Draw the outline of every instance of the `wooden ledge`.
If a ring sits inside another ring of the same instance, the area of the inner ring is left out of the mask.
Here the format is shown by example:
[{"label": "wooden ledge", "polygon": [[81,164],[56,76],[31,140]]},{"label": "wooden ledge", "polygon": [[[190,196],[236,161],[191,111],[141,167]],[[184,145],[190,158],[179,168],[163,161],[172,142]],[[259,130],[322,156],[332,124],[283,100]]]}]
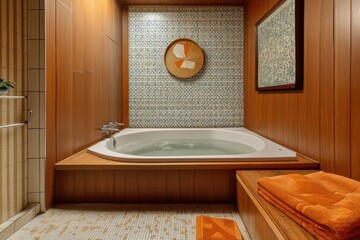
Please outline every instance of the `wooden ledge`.
[{"label": "wooden ledge", "polygon": [[319,163],[313,160],[298,154],[298,159],[294,161],[255,162],[185,162],[163,163],[145,163],[123,162],[108,160],[91,154],[83,150],[55,164],[55,170],[148,170],[154,170],[158,169],[165,170],[177,169],[175,170],[200,169],[272,169],[319,169]]},{"label": "wooden ledge", "polygon": [[311,240],[315,239],[314,237],[299,225],[261,197],[257,192],[257,184],[256,180],[261,177],[268,177],[286,174],[307,174],[317,171],[315,170],[248,170],[244,171],[236,171],[237,185],[237,203],[239,212],[251,238],[258,239],[264,239],[268,240],[277,239],[294,239]]}]

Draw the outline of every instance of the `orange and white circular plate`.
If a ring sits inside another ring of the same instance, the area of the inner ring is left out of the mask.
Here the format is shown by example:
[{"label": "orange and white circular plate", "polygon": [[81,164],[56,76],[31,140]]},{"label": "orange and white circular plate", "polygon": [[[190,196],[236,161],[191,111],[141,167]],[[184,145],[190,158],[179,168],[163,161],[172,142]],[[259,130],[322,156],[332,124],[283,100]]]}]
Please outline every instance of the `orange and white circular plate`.
[{"label": "orange and white circular plate", "polygon": [[198,44],[191,40],[186,38],[182,38],[174,41],[170,43],[165,52],[165,64],[169,72],[176,77],[185,79],[186,78],[190,78],[196,75],[201,69],[204,63],[204,53]]}]

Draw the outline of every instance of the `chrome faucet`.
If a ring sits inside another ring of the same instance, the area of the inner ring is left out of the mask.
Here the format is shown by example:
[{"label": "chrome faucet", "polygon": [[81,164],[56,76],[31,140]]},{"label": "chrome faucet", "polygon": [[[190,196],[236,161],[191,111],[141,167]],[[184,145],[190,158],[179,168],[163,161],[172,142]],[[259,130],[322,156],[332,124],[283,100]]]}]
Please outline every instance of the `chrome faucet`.
[{"label": "chrome faucet", "polygon": [[124,126],[124,123],[113,122],[109,122],[109,124],[107,124],[113,127],[120,126]]},{"label": "chrome faucet", "polygon": [[120,126],[121,126],[125,125],[123,123],[111,122],[108,124],[104,124],[100,129],[102,133],[110,134],[108,133],[113,132],[118,132],[121,131],[117,128],[115,127]]}]

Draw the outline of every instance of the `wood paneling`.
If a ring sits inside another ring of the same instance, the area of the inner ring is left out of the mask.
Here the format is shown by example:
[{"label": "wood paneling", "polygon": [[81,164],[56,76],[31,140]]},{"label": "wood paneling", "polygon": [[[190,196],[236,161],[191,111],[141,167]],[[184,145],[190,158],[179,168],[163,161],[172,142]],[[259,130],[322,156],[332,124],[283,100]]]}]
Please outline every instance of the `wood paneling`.
[{"label": "wood paneling", "polygon": [[[56,164],[56,168],[57,172],[56,176],[57,202],[90,202],[94,201],[101,202],[193,202],[228,202],[233,201],[236,193],[235,169],[318,169],[318,163],[299,154],[297,161],[275,162],[187,162],[161,163],[142,163],[122,162],[107,160],[88,153],[84,150]],[[81,192],[75,192],[74,189],[82,189]]]},{"label": "wood paneling", "polygon": [[55,32],[56,32],[55,21],[55,0],[46,0],[46,9],[45,13],[46,23],[46,81],[46,185],[46,208],[49,208],[54,201],[55,197],[54,190],[54,165],[56,162],[56,94],[56,62],[55,41],[56,37]]},{"label": "wood paneling", "polygon": [[125,5],[242,5],[244,1],[242,0],[121,0],[120,2]]},{"label": "wood paneling", "polygon": [[[114,161],[105,159],[86,152],[86,150],[84,150],[56,164],[55,169],[60,171],[65,170],[130,170],[169,170],[212,169],[318,169],[319,165],[318,162],[300,155],[297,156],[297,160],[289,161],[254,161],[250,159],[249,161],[228,162],[224,161],[220,162],[208,162],[204,161],[198,162],[187,162],[181,161],[173,162],[151,163],[142,163],[127,161],[129,162]],[[196,176],[192,176],[193,179]]]},{"label": "wood paneling", "polygon": [[94,0],[74,0],[65,2],[56,0],[56,44],[55,48],[57,73],[56,78],[50,80],[56,83],[56,102],[52,107],[56,106],[56,121],[57,127],[56,131],[57,157],[56,161],[60,161],[104,137],[99,130],[102,125],[112,121],[119,121],[119,114],[121,102],[120,95],[120,62],[121,52],[120,48],[121,30],[121,9],[119,3],[115,0],[98,1]]},{"label": "wood paneling", "polygon": [[[133,202],[145,203],[149,202],[156,203],[168,202],[179,203],[187,202],[192,203],[200,202],[213,203],[229,203],[235,201],[235,170],[170,170],[166,171],[160,170],[149,170],[145,171],[139,170],[106,170],[102,171],[61,171],[56,174],[56,198],[59,203],[80,202]],[[226,192],[222,189],[228,189]],[[222,186],[220,188],[215,186]]]},{"label": "wood paneling", "polygon": [[320,41],[321,39],[320,50],[320,55],[322,56],[320,59],[320,99],[321,104],[320,113],[320,156],[322,168],[327,171],[334,172],[335,144],[334,131],[335,121],[334,117],[335,111],[333,106],[334,102],[334,54],[333,50],[334,48],[333,33],[334,35],[333,22],[334,17],[333,10],[333,0],[328,1],[322,1],[321,16]]},{"label": "wood paneling", "polygon": [[111,121],[120,121],[121,101],[120,97],[121,67],[121,7],[117,0],[108,0],[104,1],[92,0],[47,0],[46,14],[47,18],[46,40],[47,56],[47,143],[47,174],[48,178],[47,191],[48,207],[53,200],[52,196],[53,192],[52,185],[54,163],[60,161],[106,136],[99,131],[101,126]]},{"label": "wood paneling", "polygon": [[[351,150],[350,145],[357,146],[359,142],[356,131],[359,120],[357,105],[353,103],[357,99],[354,93],[358,76],[356,70],[350,71],[350,66],[355,66],[357,59],[355,43],[359,41],[354,15],[358,14],[355,2],[351,8],[349,0],[344,1],[338,0],[304,0],[304,90],[261,93],[255,92],[255,24],[278,0],[254,0],[245,2],[245,80],[244,84],[245,110],[245,127],[320,162],[322,170],[360,179],[356,174],[356,151]],[[350,48],[350,37],[352,37],[353,48]],[[350,36],[350,30],[351,24],[355,24]],[[352,151],[352,156],[355,160],[350,157]],[[353,17],[351,18],[351,9]]]},{"label": "wood paneling", "polygon": [[254,204],[245,190],[238,181],[237,183],[237,207],[243,221],[250,237],[253,239],[277,240],[278,238],[271,229],[264,218],[261,217],[261,214]]},{"label": "wood paneling", "polygon": [[[313,0],[311,1],[304,1],[305,4],[304,9],[304,30],[305,28],[304,37],[304,81],[306,84],[302,97],[306,97],[306,103],[304,103],[306,121],[303,131],[304,133],[303,137],[306,143],[306,147],[307,155],[312,158],[318,157],[320,153],[319,138],[320,120],[319,110],[320,112],[320,87],[319,89],[320,81],[320,51],[321,39],[320,35],[321,23],[321,0]],[[303,112],[298,112],[299,117]]]},{"label": "wood paneling", "polygon": [[73,97],[72,70],[72,11],[60,1],[56,1],[56,53],[56,118],[56,127],[57,159],[63,159],[72,154],[73,146],[73,120],[72,116],[73,114],[72,101]]},{"label": "wood paneling", "polygon": [[[73,0],[58,0],[60,2],[69,8],[73,7],[72,6],[72,4]],[[77,0],[74,0],[75,1]]]},{"label": "wood paneling", "polygon": [[335,11],[334,22],[334,29],[335,33],[334,37],[335,61],[335,130],[335,171],[340,174],[346,176],[350,176],[350,96],[350,48],[351,6],[351,0],[334,0],[334,7]]},{"label": "wood paneling", "polygon": [[129,68],[128,66],[129,62],[129,58],[128,56],[129,52],[129,48],[128,21],[128,8],[124,7],[122,13],[122,37],[121,41],[122,49],[122,56],[121,60],[122,60],[121,66],[122,78],[122,92],[121,90],[122,96],[122,103],[121,108],[122,116],[120,117],[125,128],[128,127],[129,123],[129,90],[128,92],[129,84]]},{"label": "wood paneling", "polygon": [[351,44],[352,42],[351,49],[352,49],[351,54],[351,177],[360,180],[360,149],[359,145],[360,141],[360,81],[360,47],[359,43],[360,35],[360,1],[352,0],[352,15]]},{"label": "wood paneling", "polygon": [[103,40],[103,48],[102,58],[103,56],[102,65],[102,89],[104,96],[105,101],[105,105],[103,105],[104,110],[106,113],[106,119],[113,121],[118,120],[120,108],[120,98],[119,100],[120,92],[120,85],[118,79],[120,79],[119,72],[119,60],[120,56],[119,55],[120,51],[119,49],[119,45],[117,44],[111,39],[104,35]]}]

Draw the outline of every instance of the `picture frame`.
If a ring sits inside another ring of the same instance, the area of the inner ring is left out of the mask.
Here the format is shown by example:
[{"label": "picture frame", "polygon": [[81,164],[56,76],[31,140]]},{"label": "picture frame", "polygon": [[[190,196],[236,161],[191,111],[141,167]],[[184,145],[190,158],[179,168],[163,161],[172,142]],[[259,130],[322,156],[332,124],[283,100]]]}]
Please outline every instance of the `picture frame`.
[{"label": "picture frame", "polygon": [[281,0],[262,17],[256,24],[256,65],[255,69],[256,75],[256,91],[285,90],[299,90],[303,88],[303,14],[304,10],[303,1],[299,0]]}]

